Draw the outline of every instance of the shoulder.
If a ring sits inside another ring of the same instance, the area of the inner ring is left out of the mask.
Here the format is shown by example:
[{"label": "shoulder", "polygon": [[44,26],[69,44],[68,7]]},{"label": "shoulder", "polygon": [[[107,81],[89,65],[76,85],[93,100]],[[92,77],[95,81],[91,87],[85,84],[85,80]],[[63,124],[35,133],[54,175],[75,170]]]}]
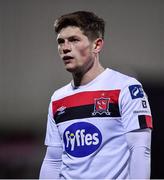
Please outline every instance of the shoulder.
[{"label": "shoulder", "polygon": [[120,91],[119,100],[123,99],[130,102],[130,100],[139,99],[145,97],[145,98],[147,97],[146,93],[145,93],[141,83],[135,78],[131,76],[129,76],[127,75],[114,70],[110,70],[112,75],[111,78],[113,78],[112,82],[118,87]]},{"label": "shoulder", "polygon": [[111,81],[114,82],[118,86],[122,88],[124,88],[131,85],[135,85],[136,84],[141,85],[141,84],[136,78],[122,73],[112,69],[108,69],[108,73],[109,77],[113,80]]},{"label": "shoulder", "polygon": [[51,97],[51,100],[57,100],[62,98],[65,97],[70,90],[71,88],[71,83],[70,83],[66,85],[54,91],[54,92]]}]

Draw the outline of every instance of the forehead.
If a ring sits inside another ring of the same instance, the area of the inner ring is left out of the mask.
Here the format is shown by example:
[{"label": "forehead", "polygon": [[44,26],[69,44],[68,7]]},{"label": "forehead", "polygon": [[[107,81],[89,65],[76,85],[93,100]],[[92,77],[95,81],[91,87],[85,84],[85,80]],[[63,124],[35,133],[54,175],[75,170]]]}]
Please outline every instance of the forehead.
[{"label": "forehead", "polygon": [[65,38],[63,39],[73,36],[77,36],[84,37],[82,36],[86,37],[80,29],[80,28],[73,26],[68,26],[68,27],[61,29],[62,30],[58,33],[57,38],[57,39],[60,38]]}]

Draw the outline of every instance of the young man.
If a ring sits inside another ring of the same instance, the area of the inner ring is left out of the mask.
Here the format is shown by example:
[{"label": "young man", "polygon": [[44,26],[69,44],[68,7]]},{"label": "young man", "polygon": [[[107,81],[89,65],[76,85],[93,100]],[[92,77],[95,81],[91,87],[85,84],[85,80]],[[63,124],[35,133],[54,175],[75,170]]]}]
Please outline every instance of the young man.
[{"label": "young man", "polygon": [[140,178],[144,179],[150,178],[150,155],[151,137],[152,119],[148,101],[140,83],[134,78],[127,76],[108,68],[104,69],[99,60],[99,54],[103,46],[104,38],[104,21],[91,12],[80,11],[64,15],[55,21],[55,30],[57,34],[58,51],[60,56],[64,63],[65,69],[72,74],[73,79],[69,84],[54,92],[50,103],[48,117],[47,130],[45,142],[47,149],[46,155],[43,162],[40,174],[40,178],[65,179],[125,179],[131,178],[135,179]]}]

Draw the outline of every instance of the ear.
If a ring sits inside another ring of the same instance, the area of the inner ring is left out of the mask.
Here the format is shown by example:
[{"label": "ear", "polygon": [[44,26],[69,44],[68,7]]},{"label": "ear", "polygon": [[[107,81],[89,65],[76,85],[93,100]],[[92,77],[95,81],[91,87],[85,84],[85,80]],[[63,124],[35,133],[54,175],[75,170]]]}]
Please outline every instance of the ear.
[{"label": "ear", "polygon": [[93,52],[95,53],[99,53],[101,50],[103,46],[104,42],[105,41],[101,38],[99,38],[95,40],[93,46]]}]

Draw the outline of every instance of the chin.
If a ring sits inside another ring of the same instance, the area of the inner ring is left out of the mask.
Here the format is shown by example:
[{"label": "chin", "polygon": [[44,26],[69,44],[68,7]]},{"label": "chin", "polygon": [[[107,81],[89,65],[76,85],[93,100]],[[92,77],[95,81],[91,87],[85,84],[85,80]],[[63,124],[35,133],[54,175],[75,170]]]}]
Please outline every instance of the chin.
[{"label": "chin", "polygon": [[72,73],[77,71],[77,68],[72,66],[67,66],[66,64],[65,68],[67,71]]},{"label": "chin", "polygon": [[65,66],[65,68],[68,72],[73,73],[75,73],[80,72],[80,68],[75,66]]}]

